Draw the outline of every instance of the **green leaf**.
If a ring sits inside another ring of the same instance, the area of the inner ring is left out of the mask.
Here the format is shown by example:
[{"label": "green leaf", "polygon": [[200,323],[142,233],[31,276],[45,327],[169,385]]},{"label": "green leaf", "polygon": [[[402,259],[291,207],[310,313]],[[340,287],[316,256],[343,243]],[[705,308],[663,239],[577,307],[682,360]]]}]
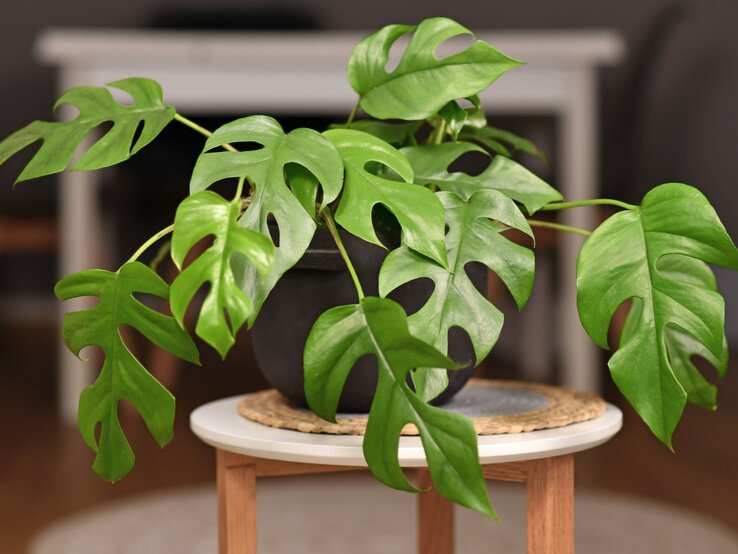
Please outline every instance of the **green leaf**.
[{"label": "green leaf", "polygon": [[[398,147],[406,145],[423,125],[423,121],[412,121],[401,123],[393,123],[366,119],[352,122],[348,128],[364,132],[372,135],[394,146]],[[345,128],[345,126],[335,126],[334,128]]]},{"label": "green leaf", "polygon": [[[167,299],[169,295],[168,285],[148,267],[138,262],[129,262],[114,273],[101,270],[87,270],[67,276],[56,285],[55,292],[60,300],[89,296],[99,297],[99,303],[90,309],[68,313],[64,316],[63,335],[65,344],[76,356],[85,346],[98,346],[106,357],[96,382],[84,390],[80,398],[78,420],[81,435],[90,448],[96,452],[93,470],[106,480],[117,481],[130,471],[134,463],[134,456],[118,420],[118,402],[124,399],[130,401],[142,416],[150,432],[161,447],[172,439],[175,401],[172,396],[141,364],[128,349],[120,335],[120,326],[129,326],[139,331],[151,342],[185,360],[198,363],[198,355],[196,347],[186,332],[179,327],[175,320],[142,304],[132,295],[143,293]],[[100,424],[99,439],[96,439],[96,427]]]},{"label": "green leaf", "polygon": [[311,172],[301,165],[295,164],[289,164],[285,166],[285,173],[287,181],[292,192],[308,214],[316,220],[316,212],[317,194],[319,190],[319,182]]},{"label": "green leaf", "polygon": [[467,126],[461,133],[462,139],[475,141],[485,146],[495,153],[509,157],[518,151],[524,152],[540,158],[545,161],[549,161],[547,157],[542,151],[541,152],[533,142],[509,131],[489,126]]},{"label": "green leaf", "polygon": [[321,417],[333,422],[343,386],[351,369],[359,358],[365,355],[374,355],[378,363],[378,384],[370,411],[364,442],[364,454],[370,469],[379,480],[394,488],[411,491],[417,490],[406,478],[398,462],[397,453],[401,431],[405,424],[413,422],[418,428],[436,490],[445,497],[460,504],[493,516],[479,462],[475,430],[470,420],[460,415],[427,405],[406,384],[407,373],[414,367],[425,366],[459,368],[454,362],[429,345],[409,334],[406,315],[401,306],[391,300],[367,297],[360,304],[336,307],[322,314],[312,328],[305,347],[305,392],[311,409]]},{"label": "green leaf", "polygon": [[213,347],[224,357],[235,341],[235,334],[254,312],[252,302],[237,284],[232,265],[235,257],[242,257],[262,275],[268,274],[273,258],[274,246],[268,237],[237,225],[240,212],[240,201],[229,202],[211,191],[201,191],[184,200],[177,209],[171,247],[172,259],[180,270],[189,251],[202,239],[210,236],[215,237],[212,245],[199,255],[174,281],[171,288],[171,307],[173,315],[180,325],[184,327],[184,315],[195,293],[206,283],[210,286],[199,313],[195,331],[204,340]]},{"label": "green leaf", "polygon": [[[369,134],[354,130],[334,129],[323,133],[334,144],[343,159],[345,170],[345,181],[343,194],[336,215],[336,221],[349,232],[371,243],[383,246],[377,237],[372,222],[372,210],[376,204],[382,204],[392,212],[402,227],[402,238],[405,245],[445,266],[446,256],[444,241],[444,218],[442,205],[430,190],[412,184],[413,172],[406,158],[397,150],[385,142]],[[399,175],[405,182],[394,181],[371,173],[365,167],[371,162],[384,164]]]},{"label": "green leaf", "polygon": [[[341,158],[331,143],[312,129],[300,128],[286,134],[274,119],[263,116],[251,116],[231,122],[219,128],[207,141],[203,152],[196,162],[190,185],[192,193],[198,192],[223,179],[247,177],[254,183],[251,203],[239,223],[243,227],[257,231],[266,236],[270,236],[268,221],[270,214],[275,219],[279,232],[279,246],[275,248],[274,260],[270,273],[262,278],[253,267],[234,260],[234,267],[247,297],[251,298],[256,314],[269,293],[281,276],[302,257],[317,227],[311,216],[295,196],[285,181],[285,166],[295,164],[303,166],[317,178],[323,190],[322,202],[324,206],[335,200],[341,190],[343,175]],[[223,144],[258,143],[262,148],[241,152],[210,152]]]},{"label": "green leaf", "polygon": [[[355,48],[349,61],[348,77],[352,87],[360,96],[360,106],[368,114],[379,119],[396,118],[410,120],[424,119],[436,113],[449,101],[474,95],[483,90],[509,69],[523,63],[506,56],[483,41],[477,40],[469,48],[439,60],[435,54],[437,47],[446,40],[459,35],[471,35],[470,31],[452,20],[440,17],[425,19],[416,27],[404,25],[389,25],[364,39]],[[414,30],[413,35],[396,69],[390,73],[385,70],[389,57],[389,50],[399,38]]]},{"label": "green leaf", "polygon": [[[531,229],[517,206],[510,198],[495,190],[480,190],[471,195],[466,201],[450,191],[436,193],[444,206],[449,230],[446,240],[449,263],[449,270],[403,247],[391,252],[384,261],[379,276],[379,294],[385,296],[398,287],[413,280],[427,278],[434,282],[434,291],[425,305],[408,319],[412,334],[436,347],[443,352],[447,352],[449,329],[459,326],[467,332],[473,344],[477,365],[487,356],[498,339],[503,323],[503,314],[479,292],[467,275],[464,267],[471,262],[480,262],[496,273],[508,287],[519,308],[524,306],[531,292],[534,276],[534,256],[532,251],[511,241],[500,233],[510,226],[532,236]],[[427,400],[439,395],[447,386],[447,375],[444,369],[423,369],[413,373],[413,381],[420,397]]]},{"label": "green leaf", "polygon": [[694,387],[687,382],[696,372],[688,359],[691,354],[700,354],[720,369],[725,353],[723,298],[716,291],[713,280],[699,263],[688,261],[685,257],[738,269],[738,252],[706,198],[696,189],[683,184],[669,183],[655,188],[646,195],[639,210],[626,210],[612,216],[593,232],[582,247],[577,264],[578,309],[583,326],[596,343],[607,349],[607,333],[613,312],[626,300],[633,299],[631,315],[618,349],[608,362],[614,381],[655,435],[670,448],[672,434],[681,416],[688,397],[687,389],[693,388],[693,398],[699,403],[710,403],[695,390],[704,386],[703,381],[696,381]]},{"label": "green leaf", "polygon": [[466,123],[469,117],[469,112],[458,105],[456,101],[451,101],[441,108],[438,114],[446,123],[448,132],[454,141],[458,140],[459,135]]},{"label": "green leaf", "polygon": [[444,190],[451,190],[463,198],[467,198],[476,191],[488,189],[497,190],[525,206],[528,213],[532,214],[546,204],[563,199],[560,193],[534,174],[518,163],[503,156],[495,156],[486,169],[478,175],[472,176],[462,172],[449,172],[448,167],[466,153],[475,152],[486,154],[480,147],[467,142],[451,142],[438,145],[407,147],[402,150],[412,166],[415,174],[415,182],[419,184],[433,184]]},{"label": "green leaf", "polygon": [[[75,106],[80,112],[73,120],[51,122],[38,120],[15,132],[0,143],[0,165],[16,153],[39,140],[44,142],[18,177],[17,182],[63,171],[70,163],[75,152],[86,136],[98,126],[111,121],[113,126],[89,148],[73,166],[73,170],[91,170],[110,166],[126,160],[153,140],[175,116],[175,109],[164,104],[160,85],[154,80],[142,78],[131,78],[110,83],[107,86],[127,92],[132,96],[134,103],[130,106],[122,105],[114,100],[108,89],[101,87],[80,87],[69,90],[60,97],[55,106],[55,110],[66,104]],[[135,141],[136,131],[142,123],[141,133]]]}]

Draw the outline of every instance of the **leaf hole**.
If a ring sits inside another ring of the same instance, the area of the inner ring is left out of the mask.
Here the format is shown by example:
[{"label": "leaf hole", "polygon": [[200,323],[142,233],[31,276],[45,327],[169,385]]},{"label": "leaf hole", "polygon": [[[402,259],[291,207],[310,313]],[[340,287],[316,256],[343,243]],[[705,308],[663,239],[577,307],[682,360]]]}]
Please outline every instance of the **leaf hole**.
[{"label": "leaf hole", "polygon": [[126,107],[130,107],[134,106],[135,102],[133,96],[129,93],[123,90],[111,87],[106,90],[108,90],[115,101],[122,106]]},{"label": "leaf hole", "polygon": [[272,213],[267,214],[267,226],[269,233],[269,235],[275,247],[279,248],[280,242],[280,232],[279,225],[276,219]]},{"label": "leaf hole", "polygon": [[166,307],[168,304],[166,300],[156,295],[148,293],[136,291],[132,293],[133,298],[143,305],[155,310],[159,311],[162,307]]},{"label": "leaf hole", "polygon": [[391,46],[388,55],[387,63],[384,65],[384,70],[388,73],[394,72],[401,60],[405,50],[409,42],[409,38],[406,36],[397,39]]},{"label": "leaf hole", "polygon": [[391,292],[388,297],[401,305],[409,316],[417,312],[427,303],[434,291],[435,286],[433,281],[429,278],[419,278],[405,283]]},{"label": "leaf hole", "polygon": [[464,51],[471,47],[475,40],[472,34],[465,33],[449,38],[437,47],[434,53],[436,59],[441,60]]},{"label": "leaf hole", "polygon": [[131,143],[129,149],[130,152],[137,143],[142,133],[145,126],[145,121],[141,119],[138,123],[131,138]]},{"label": "leaf hole", "polygon": [[233,142],[229,143],[231,146],[240,152],[256,151],[261,150],[265,148],[263,144],[253,141],[245,141],[241,142]]},{"label": "leaf hole", "polygon": [[381,204],[375,204],[372,209],[372,220],[376,235],[384,246],[390,250],[392,250],[400,246],[401,242],[401,227],[395,215],[387,208]]},{"label": "leaf hole", "polygon": [[[460,327],[454,326],[449,329],[448,334],[448,355],[451,359],[460,364],[464,364],[464,369],[474,367],[477,363],[471,338],[467,331]],[[450,372],[450,378],[454,372]]]},{"label": "leaf hole", "polygon": [[476,290],[486,298],[488,297],[488,292],[492,286],[498,285],[498,282],[490,283],[491,275],[498,280],[500,286],[507,291],[506,287],[502,281],[495,273],[491,271],[483,264],[479,262],[469,262],[464,265],[464,271],[474,286]]},{"label": "leaf hole", "polygon": [[470,176],[478,176],[487,168],[490,162],[490,157],[485,153],[477,151],[471,151],[463,154],[457,158],[449,165],[448,169],[449,173],[462,172]]}]

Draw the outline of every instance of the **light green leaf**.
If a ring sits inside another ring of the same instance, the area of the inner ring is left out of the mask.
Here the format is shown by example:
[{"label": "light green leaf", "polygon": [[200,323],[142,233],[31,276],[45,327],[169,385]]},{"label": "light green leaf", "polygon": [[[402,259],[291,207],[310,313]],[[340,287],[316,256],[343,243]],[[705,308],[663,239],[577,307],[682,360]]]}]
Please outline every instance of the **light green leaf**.
[{"label": "light green leaf", "polygon": [[[413,135],[423,126],[423,121],[412,121],[401,123],[393,123],[366,119],[352,122],[348,128],[364,132],[372,135],[396,147],[404,146],[411,142]],[[334,128],[345,128],[345,126],[335,126]]]},{"label": "light green leaf", "polygon": [[[372,221],[372,210],[376,204],[382,204],[392,212],[402,227],[402,240],[405,245],[445,266],[446,256],[444,241],[444,218],[442,205],[430,190],[412,184],[413,172],[406,158],[397,150],[385,142],[369,134],[354,130],[334,129],[323,133],[335,146],[343,159],[345,170],[345,184],[342,198],[336,214],[336,221],[349,232],[369,242],[382,246],[376,235]],[[365,167],[371,162],[376,162],[387,166],[406,182],[395,181],[370,173]]]},{"label": "light green leaf", "polygon": [[199,313],[195,331],[204,340],[213,347],[224,357],[235,341],[235,334],[254,312],[252,302],[238,286],[232,267],[234,257],[242,257],[262,275],[268,274],[273,258],[274,247],[269,238],[259,233],[239,226],[240,201],[230,202],[210,191],[201,191],[185,199],[177,209],[171,247],[172,259],[181,271],[188,252],[202,239],[210,236],[215,237],[212,245],[199,255],[174,281],[171,288],[171,307],[173,315],[180,325],[184,327],[184,315],[195,293],[206,283],[210,286]]},{"label": "light green leaf", "polygon": [[[311,241],[316,225],[311,216],[289,188],[285,180],[285,165],[296,164],[303,166],[317,178],[323,190],[322,202],[324,206],[335,200],[341,190],[343,175],[341,158],[331,143],[315,131],[304,128],[296,129],[286,135],[274,119],[263,116],[251,116],[231,122],[219,128],[207,141],[203,152],[197,160],[190,185],[192,193],[198,192],[223,179],[247,177],[255,184],[250,205],[239,222],[241,226],[257,231],[266,236],[270,236],[268,221],[270,214],[275,219],[279,232],[279,246],[275,248],[274,261],[267,277],[261,277],[254,267],[234,260],[234,267],[247,297],[251,298],[256,314],[269,293],[281,276],[301,258]],[[232,144],[255,142],[262,148],[241,152],[210,152],[214,149],[228,143]]]},{"label": "light green leaf", "polygon": [[[714,282],[699,263],[684,261],[684,256],[738,270],[738,252],[710,204],[698,190],[683,184],[669,183],[655,188],[645,196],[640,209],[622,211],[609,218],[588,238],[581,250],[577,264],[578,309],[583,326],[596,343],[606,348],[608,328],[614,311],[626,300],[632,299],[632,314],[621,338],[620,346],[609,362],[613,380],[656,436],[671,449],[671,437],[687,402],[687,389],[704,387],[704,382],[696,381],[694,387],[686,381],[696,375],[689,363],[689,355],[700,354],[719,368],[725,355],[724,324],[724,300],[714,288]],[[693,390],[695,401],[705,403],[699,392]]]},{"label": "light green leaf", "polygon": [[524,152],[540,158],[545,161],[548,160],[546,154],[540,151],[533,142],[509,131],[489,126],[467,126],[462,131],[460,137],[464,140],[468,140],[477,142],[485,146],[493,152],[509,157],[518,151]]},{"label": "light green leaf", "polygon": [[[436,193],[444,206],[449,231],[446,238],[449,265],[447,269],[403,247],[391,252],[384,261],[379,276],[379,294],[385,296],[398,287],[413,280],[427,278],[434,282],[434,291],[425,305],[408,319],[412,334],[434,346],[443,352],[447,352],[449,330],[453,327],[460,327],[468,333],[474,348],[477,365],[485,358],[498,339],[503,323],[503,314],[479,292],[467,275],[464,267],[471,262],[480,262],[496,273],[508,287],[520,309],[524,306],[531,292],[534,276],[534,256],[532,251],[511,241],[500,233],[509,227],[517,229],[532,237],[531,229],[517,206],[510,198],[495,190],[481,190],[474,193],[466,201],[450,191]],[[448,383],[445,369],[424,369],[414,372],[413,381],[420,397],[426,400],[433,398],[442,392]]]},{"label": "light green leaf", "polygon": [[415,182],[419,184],[433,184],[444,190],[451,190],[463,198],[467,198],[477,190],[491,189],[499,191],[525,206],[528,213],[532,214],[546,204],[563,199],[560,193],[534,174],[518,163],[503,156],[496,156],[482,173],[474,176],[461,172],[449,172],[448,167],[465,153],[474,152],[486,154],[480,147],[467,142],[459,142],[428,146],[407,147],[401,150],[412,165],[415,175]]},{"label": "light green leaf", "polygon": [[[78,420],[81,435],[90,448],[97,452],[93,468],[97,474],[107,480],[117,481],[130,471],[134,463],[134,456],[118,420],[118,401],[125,399],[131,402],[142,416],[151,434],[162,448],[172,439],[175,401],[172,396],[141,364],[128,349],[120,335],[120,326],[129,326],[140,332],[153,343],[183,359],[197,363],[198,355],[195,345],[185,331],[181,329],[175,320],[142,304],[132,295],[144,293],[167,299],[169,295],[168,285],[148,267],[138,262],[130,262],[121,267],[116,273],[100,270],[87,270],[67,276],[56,285],[55,292],[60,300],[89,296],[99,297],[99,303],[88,310],[67,313],[64,318],[63,335],[65,344],[77,356],[85,346],[98,346],[106,357],[96,382],[84,390],[80,398]],[[99,424],[99,439],[96,438],[96,429]]]},{"label": "light green leaf", "polygon": [[[19,151],[41,139],[43,144],[18,177],[17,182],[63,171],[70,163],[76,150],[88,134],[103,123],[112,122],[112,127],[89,148],[73,166],[73,170],[91,170],[110,166],[126,160],[153,140],[175,116],[175,109],[163,103],[161,86],[154,80],[142,78],[131,78],[110,83],[107,86],[127,92],[132,96],[134,103],[130,106],[118,104],[105,87],[80,87],[69,90],[60,97],[55,106],[55,110],[66,104],[75,106],[80,112],[73,120],[51,122],[38,120],[15,132],[0,143],[0,164]],[[141,132],[134,142],[135,133],[141,124]]]},{"label": "light green leaf", "polygon": [[[362,109],[368,114],[379,119],[396,118],[410,120],[420,120],[435,114],[449,101],[474,95],[483,90],[509,69],[523,63],[506,56],[485,42],[477,40],[469,48],[439,60],[436,56],[436,48],[451,37],[472,34],[468,29],[447,18],[438,17],[426,19],[416,27],[404,25],[390,25],[367,37],[356,46],[349,61],[348,75],[351,85],[361,98],[360,103]],[[390,73],[385,70],[389,57],[389,50],[399,38],[414,30],[413,35],[396,69]]]},{"label": "light green leaf", "polygon": [[339,398],[349,372],[359,358],[365,355],[374,355],[378,363],[378,384],[370,411],[364,442],[364,454],[370,469],[379,480],[394,488],[412,491],[416,490],[406,478],[398,462],[397,453],[402,428],[408,423],[414,423],[418,428],[436,490],[444,497],[493,517],[479,463],[475,430],[470,420],[460,415],[427,405],[406,384],[407,373],[414,367],[425,366],[459,368],[454,362],[429,345],[409,334],[406,314],[400,305],[388,299],[366,297],[359,304],[338,307],[327,311],[314,324],[305,346],[305,390],[308,403],[314,412],[327,420],[334,421]]}]

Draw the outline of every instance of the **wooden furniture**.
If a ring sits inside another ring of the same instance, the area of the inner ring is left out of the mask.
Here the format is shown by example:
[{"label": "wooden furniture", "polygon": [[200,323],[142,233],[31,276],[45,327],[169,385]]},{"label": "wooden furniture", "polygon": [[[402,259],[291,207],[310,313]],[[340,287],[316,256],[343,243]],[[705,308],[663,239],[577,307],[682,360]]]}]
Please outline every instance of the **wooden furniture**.
[{"label": "wooden furniture", "polygon": [[[268,427],[246,419],[237,413],[238,396],[205,404],[191,413],[190,424],[193,432],[205,442],[216,448],[219,534],[220,554],[255,554],[257,550],[257,521],[256,488],[258,478],[288,475],[349,471],[367,468],[362,451],[362,436],[313,434]],[[609,404],[604,414],[596,419],[559,428],[516,434],[479,436],[479,459],[486,479],[526,482],[528,502],[528,554],[571,554],[574,550],[573,496],[574,492],[574,453],[597,446],[611,438],[621,427],[623,414],[615,407]],[[453,504],[441,497],[432,489],[418,496],[419,554],[452,554],[454,546],[453,533]],[[420,437],[401,437],[398,458],[403,467],[416,469],[418,485],[427,489],[431,484]]]},{"label": "wooden furniture", "polygon": [[[353,47],[365,34],[356,32],[246,33],[199,33],[170,31],[51,29],[42,33],[36,44],[37,58],[43,63],[59,67],[59,90],[81,85],[101,85],[126,76],[149,76],[162,82],[167,101],[188,114],[256,113],[345,116],[357,100],[345,77],[345,65]],[[557,143],[560,188],[567,199],[573,200],[597,196],[598,112],[597,71],[600,66],[614,64],[622,59],[626,48],[619,34],[604,30],[569,30],[565,31],[477,32],[478,37],[489,41],[504,52],[529,63],[505,75],[481,96],[492,114],[553,115],[558,118]],[[99,172],[68,172],[60,175],[61,274],[67,274],[91,267],[102,236],[96,187]],[[560,303],[556,310],[562,384],[576,389],[594,391],[599,390],[599,372],[591,370],[597,363],[596,350],[579,325],[575,299],[575,261],[582,238],[570,234],[561,238]],[[59,354],[59,408],[64,420],[75,423],[78,395],[92,379],[92,371],[63,348]],[[593,226],[591,211],[574,209],[563,214],[562,223],[586,228]],[[64,311],[82,309],[84,298],[64,305]],[[548,319],[533,316],[532,321]]]}]

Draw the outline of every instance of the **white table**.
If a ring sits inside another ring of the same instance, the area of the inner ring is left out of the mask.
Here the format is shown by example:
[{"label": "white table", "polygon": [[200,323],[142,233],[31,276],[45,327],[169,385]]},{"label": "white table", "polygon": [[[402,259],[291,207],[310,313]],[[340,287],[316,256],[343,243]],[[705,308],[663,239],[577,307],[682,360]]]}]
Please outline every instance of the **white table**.
[{"label": "white table", "polygon": [[[195,410],[190,417],[191,430],[203,441],[216,448],[220,554],[256,554],[256,495],[257,477],[334,472],[367,467],[362,451],[363,436],[314,434],[268,427],[248,420],[237,413],[237,405],[242,397],[233,397],[207,404]],[[573,527],[574,453],[598,446],[616,434],[622,426],[622,412],[608,403],[605,413],[596,419],[559,428],[524,433],[478,437],[480,463],[486,478],[527,483],[528,505],[528,553],[533,554],[564,554],[573,552]],[[451,554],[453,550],[453,505],[431,490],[418,496],[419,554]],[[431,487],[426,460],[419,437],[401,437],[398,457],[401,467],[419,468],[418,482],[421,487]]]},{"label": "white table", "polygon": [[[59,91],[80,85],[101,85],[117,79],[132,76],[150,76],[162,83],[167,101],[187,114],[234,113],[317,114],[343,116],[352,108],[356,98],[345,77],[345,65],[351,50],[363,34],[332,32],[284,34],[229,34],[111,30],[50,29],[41,34],[35,47],[39,61],[59,67]],[[602,29],[552,32],[480,32],[476,35],[489,41],[504,52],[529,63],[503,76],[481,97],[491,113],[552,114],[559,118],[558,138],[561,192],[570,200],[596,196],[598,190],[597,67],[618,62],[624,55],[624,44],[619,35]],[[99,173],[63,173],[60,179],[61,274],[68,274],[95,265],[102,235],[96,186]],[[575,260],[582,239],[566,235],[561,251],[561,291],[557,317],[563,385],[592,392],[598,389],[596,351],[579,326],[575,303]],[[90,382],[91,372],[63,348],[60,352],[59,408],[66,421],[75,421],[79,391]],[[585,209],[565,213],[563,223],[581,227],[592,227],[592,214]],[[79,300],[76,306],[67,304],[64,309],[79,309],[85,301]]]}]

